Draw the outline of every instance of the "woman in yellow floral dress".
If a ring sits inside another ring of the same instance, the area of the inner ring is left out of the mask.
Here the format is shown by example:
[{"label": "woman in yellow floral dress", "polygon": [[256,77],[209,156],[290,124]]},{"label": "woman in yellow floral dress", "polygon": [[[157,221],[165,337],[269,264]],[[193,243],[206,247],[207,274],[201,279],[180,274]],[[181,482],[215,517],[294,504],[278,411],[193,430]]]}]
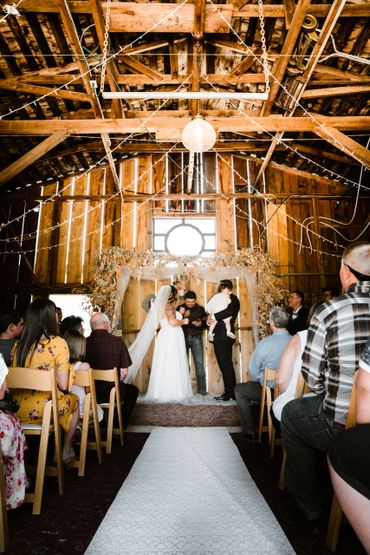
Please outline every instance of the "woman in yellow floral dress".
[{"label": "woman in yellow floral dress", "polygon": [[[54,367],[58,389],[58,403],[60,419],[60,424],[64,431],[62,456],[63,462],[67,463],[71,461],[75,455],[72,442],[78,421],[78,397],[68,391],[68,382],[70,367],[68,346],[65,340],[58,336],[58,329],[55,304],[47,299],[37,299],[30,304],[26,314],[24,328],[21,339],[15,346],[12,356],[12,365],[18,367],[33,368],[47,371]],[[22,422],[33,423],[41,423],[45,403],[50,397],[50,393],[41,391],[23,390],[14,390],[14,396],[20,404],[18,415]]]}]

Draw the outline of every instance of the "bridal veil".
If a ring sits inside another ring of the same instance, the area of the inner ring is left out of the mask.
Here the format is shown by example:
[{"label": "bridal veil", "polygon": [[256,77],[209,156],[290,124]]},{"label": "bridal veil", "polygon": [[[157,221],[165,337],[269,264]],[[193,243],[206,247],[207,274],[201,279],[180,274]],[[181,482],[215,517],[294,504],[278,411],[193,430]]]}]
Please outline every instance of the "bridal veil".
[{"label": "bridal veil", "polygon": [[163,316],[164,311],[172,290],[170,285],[166,285],[161,287],[158,292],[149,311],[146,319],[138,335],[132,345],[128,348],[132,363],[128,370],[128,374],[126,378],[126,383],[132,383],[136,376],[142,362],[156,333],[160,320]]}]

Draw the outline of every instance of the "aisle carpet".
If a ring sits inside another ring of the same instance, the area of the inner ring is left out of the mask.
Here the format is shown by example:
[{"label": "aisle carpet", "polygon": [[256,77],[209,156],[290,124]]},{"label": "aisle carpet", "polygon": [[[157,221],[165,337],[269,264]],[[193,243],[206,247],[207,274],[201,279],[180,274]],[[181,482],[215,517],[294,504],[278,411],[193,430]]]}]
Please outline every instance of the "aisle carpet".
[{"label": "aisle carpet", "polygon": [[282,555],[295,553],[274,516],[249,474],[228,432],[223,428],[160,428],[153,431],[85,553],[92,555],[107,553],[118,554],[166,554],[239,555],[249,553],[256,555],[278,554]]}]

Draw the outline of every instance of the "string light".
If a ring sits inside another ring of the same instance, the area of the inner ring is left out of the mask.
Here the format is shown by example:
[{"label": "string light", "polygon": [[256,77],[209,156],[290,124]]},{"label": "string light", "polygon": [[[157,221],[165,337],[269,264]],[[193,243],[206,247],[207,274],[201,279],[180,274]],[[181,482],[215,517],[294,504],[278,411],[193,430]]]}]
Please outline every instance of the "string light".
[{"label": "string light", "polygon": [[[314,115],[301,105],[298,99],[296,99],[284,85],[284,84],[277,79],[271,72],[268,67],[264,68],[263,64],[256,54],[252,50],[243,40],[238,33],[232,26],[221,11],[217,7],[213,2],[213,0],[207,0],[213,7],[218,14],[225,22],[233,34],[237,37],[240,42],[247,50],[249,55],[253,56],[253,57],[262,67],[269,75],[288,95],[293,101],[295,105],[294,108],[298,106],[302,109],[305,114],[311,118],[314,123],[315,123],[329,135],[337,144],[341,146],[341,150],[345,152],[355,159],[362,165],[362,161],[356,157],[354,153],[348,149],[335,137],[333,137],[327,127],[317,120]],[[218,90],[215,86],[214,88]]]}]

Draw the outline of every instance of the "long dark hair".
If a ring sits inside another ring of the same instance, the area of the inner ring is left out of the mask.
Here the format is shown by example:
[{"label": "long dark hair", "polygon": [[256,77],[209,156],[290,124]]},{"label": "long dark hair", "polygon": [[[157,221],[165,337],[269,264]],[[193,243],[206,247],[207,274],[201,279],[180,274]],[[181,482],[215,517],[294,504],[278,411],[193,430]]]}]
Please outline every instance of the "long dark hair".
[{"label": "long dark hair", "polygon": [[56,319],[56,306],[50,299],[37,299],[30,304],[25,317],[25,323],[22,336],[18,344],[16,356],[16,365],[23,367],[28,354],[32,347],[31,359],[43,334],[49,341],[51,337],[58,335],[58,327]]}]

